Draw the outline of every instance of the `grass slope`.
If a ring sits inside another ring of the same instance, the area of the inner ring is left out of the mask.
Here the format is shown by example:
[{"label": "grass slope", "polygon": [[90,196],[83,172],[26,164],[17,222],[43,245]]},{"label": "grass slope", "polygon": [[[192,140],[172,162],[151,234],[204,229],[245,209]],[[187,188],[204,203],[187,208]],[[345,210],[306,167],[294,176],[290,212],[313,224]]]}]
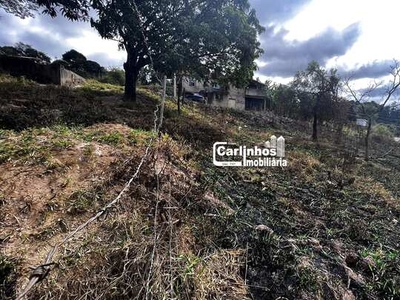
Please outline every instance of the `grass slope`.
[{"label": "grass slope", "polygon": [[[48,278],[35,289],[29,299],[342,299],[399,299],[400,287],[399,225],[400,211],[399,203],[400,169],[398,148],[385,158],[366,163],[324,139],[317,145],[308,141],[307,124],[268,114],[230,111],[195,105],[184,105],[182,116],[178,116],[174,102],[168,100],[162,136],[153,147],[139,178],[120,205],[62,249],[56,257],[57,264]],[[10,299],[26,281],[30,265],[40,265],[50,247],[116,196],[137,166],[147,143],[152,136],[153,110],[158,100],[157,89],[140,88],[138,104],[127,106],[121,100],[121,88],[89,81],[84,87],[72,90],[51,86],[39,86],[34,83],[1,76],[0,83],[0,218],[0,299]],[[255,169],[217,168],[212,165],[212,144],[216,141],[229,141],[252,145],[265,142],[272,134],[285,136],[287,140],[289,167],[284,169]]]}]

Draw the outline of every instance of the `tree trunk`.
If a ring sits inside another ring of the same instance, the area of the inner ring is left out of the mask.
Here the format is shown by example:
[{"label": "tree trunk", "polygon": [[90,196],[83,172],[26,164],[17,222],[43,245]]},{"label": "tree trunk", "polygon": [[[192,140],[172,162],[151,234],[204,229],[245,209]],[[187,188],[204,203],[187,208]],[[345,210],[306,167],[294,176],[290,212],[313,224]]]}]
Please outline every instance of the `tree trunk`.
[{"label": "tree trunk", "polygon": [[128,50],[127,61],[125,64],[124,62],[125,77],[125,87],[124,100],[127,101],[132,102],[136,102],[136,88],[138,77],[139,72],[140,70],[137,66],[135,62],[136,58],[135,60],[133,56]]},{"label": "tree trunk", "polygon": [[317,141],[318,139],[318,116],[316,111],[314,112],[313,123],[313,128],[312,139],[313,141]]},{"label": "tree trunk", "polygon": [[372,123],[370,118],[368,121],[369,122],[368,124],[367,131],[365,139],[365,161],[369,161],[370,143],[370,136],[372,127]]},{"label": "tree trunk", "polygon": [[313,141],[317,141],[318,139],[318,122],[319,120],[318,115],[320,104],[320,95],[317,95],[317,97],[315,105],[313,109],[313,128],[312,139]]},{"label": "tree trunk", "polygon": [[178,95],[177,99],[178,113],[180,116],[181,112],[181,100],[183,89],[183,76],[181,76],[179,77],[178,90]]}]

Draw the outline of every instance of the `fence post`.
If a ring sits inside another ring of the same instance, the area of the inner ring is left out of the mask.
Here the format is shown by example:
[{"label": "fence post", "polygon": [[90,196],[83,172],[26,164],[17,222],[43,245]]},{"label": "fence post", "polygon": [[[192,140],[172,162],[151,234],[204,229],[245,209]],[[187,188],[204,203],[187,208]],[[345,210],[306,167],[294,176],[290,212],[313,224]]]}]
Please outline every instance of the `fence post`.
[{"label": "fence post", "polygon": [[277,157],[280,158],[284,158],[285,156],[285,138],[282,136],[280,136],[277,140]]},{"label": "fence post", "polygon": [[176,75],[174,72],[173,79],[173,97],[175,101],[177,98],[177,84],[176,79]]}]

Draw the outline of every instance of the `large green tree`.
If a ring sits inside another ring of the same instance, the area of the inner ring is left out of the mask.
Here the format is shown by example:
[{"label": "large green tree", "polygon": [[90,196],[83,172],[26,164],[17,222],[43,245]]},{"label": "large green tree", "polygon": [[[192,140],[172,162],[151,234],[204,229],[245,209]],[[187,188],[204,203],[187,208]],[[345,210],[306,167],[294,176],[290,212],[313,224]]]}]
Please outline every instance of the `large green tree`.
[{"label": "large green tree", "polygon": [[156,70],[165,74],[198,72],[202,75],[218,72],[220,78],[233,83],[238,86],[243,85],[251,78],[256,67],[254,60],[260,55],[261,51],[256,35],[263,30],[247,0],[222,0],[216,1],[194,0],[190,1],[174,0],[115,0],[105,1],[95,0],[92,5],[98,14],[98,18],[90,21],[100,34],[104,38],[117,40],[121,48],[127,51],[127,60],[124,66],[126,76],[125,87],[125,99],[134,101],[136,97],[136,83],[138,79],[140,70],[153,62]]},{"label": "large green tree", "polygon": [[65,66],[69,69],[75,72],[84,77],[98,77],[107,71],[96,62],[89,60],[81,53],[73,49],[72,49],[62,54],[62,60],[66,63]]}]

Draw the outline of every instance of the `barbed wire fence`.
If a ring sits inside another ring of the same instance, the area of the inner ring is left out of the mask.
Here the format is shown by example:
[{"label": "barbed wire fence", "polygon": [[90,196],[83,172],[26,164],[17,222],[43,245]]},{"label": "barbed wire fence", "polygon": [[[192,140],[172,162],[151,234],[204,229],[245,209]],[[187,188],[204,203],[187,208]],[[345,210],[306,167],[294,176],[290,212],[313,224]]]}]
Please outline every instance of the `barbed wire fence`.
[{"label": "barbed wire fence", "polygon": [[[161,103],[157,104],[153,113],[154,115],[154,125],[153,129],[154,133],[146,146],[145,152],[141,158],[136,170],[129,180],[125,183],[124,187],[115,198],[84,223],[72,230],[58,243],[49,251],[43,264],[33,268],[29,278],[29,281],[22,290],[22,292],[17,296],[16,300],[23,300],[27,296],[34,286],[47,277],[51,270],[51,267],[56,264],[54,261],[54,257],[60,248],[65,245],[80,232],[97,220],[120,202],[122,198],[128,191],[133,183],[139,176],[139,174],[149,155],[150,150],[153,146],[155,141],[158,137],[163,124],[166,95],[166,77],[165,75],[162,82],[157,73],[155,72],[156,79],[163,86],[163,91]],[[152,57],[143,25],[142,17],[135,1],[132,0],[134,13],[137,15],[143,39],[150,62],[150,66],[154,71],[154,61]],[[154,240],[156,241],[157,237],[156,232],[154,232]],[[157,181],[159,175],[157,172]],[[156,155],[156,159],[160,156]],[[160,188],[158,184],[156,188]],[[157,196],[159,193],[157,190]]]}]

